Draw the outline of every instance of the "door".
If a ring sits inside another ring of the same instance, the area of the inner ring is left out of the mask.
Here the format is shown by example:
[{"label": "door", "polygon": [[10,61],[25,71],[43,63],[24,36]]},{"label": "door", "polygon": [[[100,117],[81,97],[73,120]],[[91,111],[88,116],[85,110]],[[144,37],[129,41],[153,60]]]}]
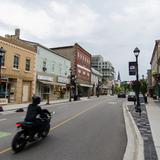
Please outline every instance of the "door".
[{"label": "door", "polygon": [[30,86],[30,82],[24,82],[23,85],[23,94],[22,101],[24,102],[28,102],[29,100]]}]

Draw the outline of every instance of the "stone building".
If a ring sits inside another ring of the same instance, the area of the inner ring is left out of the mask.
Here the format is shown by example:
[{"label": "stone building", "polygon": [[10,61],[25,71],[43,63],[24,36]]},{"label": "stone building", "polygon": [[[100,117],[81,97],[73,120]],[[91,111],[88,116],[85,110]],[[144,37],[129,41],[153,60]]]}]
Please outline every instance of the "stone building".
[{"label": "stone building", "polygon": [[159,98],[160,96],[160,40],[156,40],[155,43],[154,49],[152,55],[150,63],[151,65],[152,83],[152,90],[153,94]]},{"label": "stone building", "polygon": [[16,38],[19,38],[19,30],[16,30],[15,35],[9,36],[11,35],[7,35],[4,37],[0,37],[0,47],[2,47],[7,51],[2,59],[2,80],[0,86],[0,97],[1,99],[5,99],[10,103],[22,103],[31,101],[31,97],[35,92],[35,63],[36,53],[35,48],[20,41]]}]

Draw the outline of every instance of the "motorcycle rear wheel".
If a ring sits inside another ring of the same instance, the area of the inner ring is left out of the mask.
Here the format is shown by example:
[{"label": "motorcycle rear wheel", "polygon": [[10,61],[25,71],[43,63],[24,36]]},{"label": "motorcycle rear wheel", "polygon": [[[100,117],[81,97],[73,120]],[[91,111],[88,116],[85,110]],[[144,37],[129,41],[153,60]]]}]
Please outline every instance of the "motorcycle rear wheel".
[{"label": "motorcycle rear wheel", "polygon": [[12,144],[12,150],[16,153],[21,151],[21,149],[22,151],[25,146],[27,142],[25,138],[25,136],[24,131],[19,131],[21,132],[17,132],[13,139]]}]

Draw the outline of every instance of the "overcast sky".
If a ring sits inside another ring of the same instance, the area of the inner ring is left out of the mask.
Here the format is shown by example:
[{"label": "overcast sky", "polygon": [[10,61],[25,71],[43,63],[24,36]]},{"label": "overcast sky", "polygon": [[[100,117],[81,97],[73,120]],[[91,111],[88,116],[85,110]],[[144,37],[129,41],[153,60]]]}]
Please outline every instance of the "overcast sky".
[{"label": "overcast sky", "polygon": [[140,78],[142,74],[146,75],[147,69],[150,69],[150,61],[156,39],[160,39],[160,22],[159,18],[160,14],[160,0],[86,0],[13,0],[0,0],[0,35],[3,36],[6,34],[14,34],[15,28],[21,28],[21,38],[28,40],[37,42],[47,47],[54,47],[66,45],[73,45],[76,41],[91,54],[101,54],[105,60],[109,60],[115,68],[116,72],[120,72],[122,80],[126,80],[135,79],[135,76],[130,77],[128,74],[128,62],[136,60],[133,53],[134,48],[137,47],[140,49],[139,62]]}]

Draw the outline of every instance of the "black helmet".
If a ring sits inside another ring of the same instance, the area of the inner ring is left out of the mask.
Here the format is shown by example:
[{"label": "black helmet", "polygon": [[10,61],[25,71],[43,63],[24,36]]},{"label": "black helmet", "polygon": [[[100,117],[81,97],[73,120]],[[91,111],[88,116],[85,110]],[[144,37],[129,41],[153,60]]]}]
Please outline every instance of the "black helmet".
[{"label": "black helmet", "polygon": [[33,96],[32,99],[32,104],[38,105],[41,101],[41,97],[37,96]]}]

